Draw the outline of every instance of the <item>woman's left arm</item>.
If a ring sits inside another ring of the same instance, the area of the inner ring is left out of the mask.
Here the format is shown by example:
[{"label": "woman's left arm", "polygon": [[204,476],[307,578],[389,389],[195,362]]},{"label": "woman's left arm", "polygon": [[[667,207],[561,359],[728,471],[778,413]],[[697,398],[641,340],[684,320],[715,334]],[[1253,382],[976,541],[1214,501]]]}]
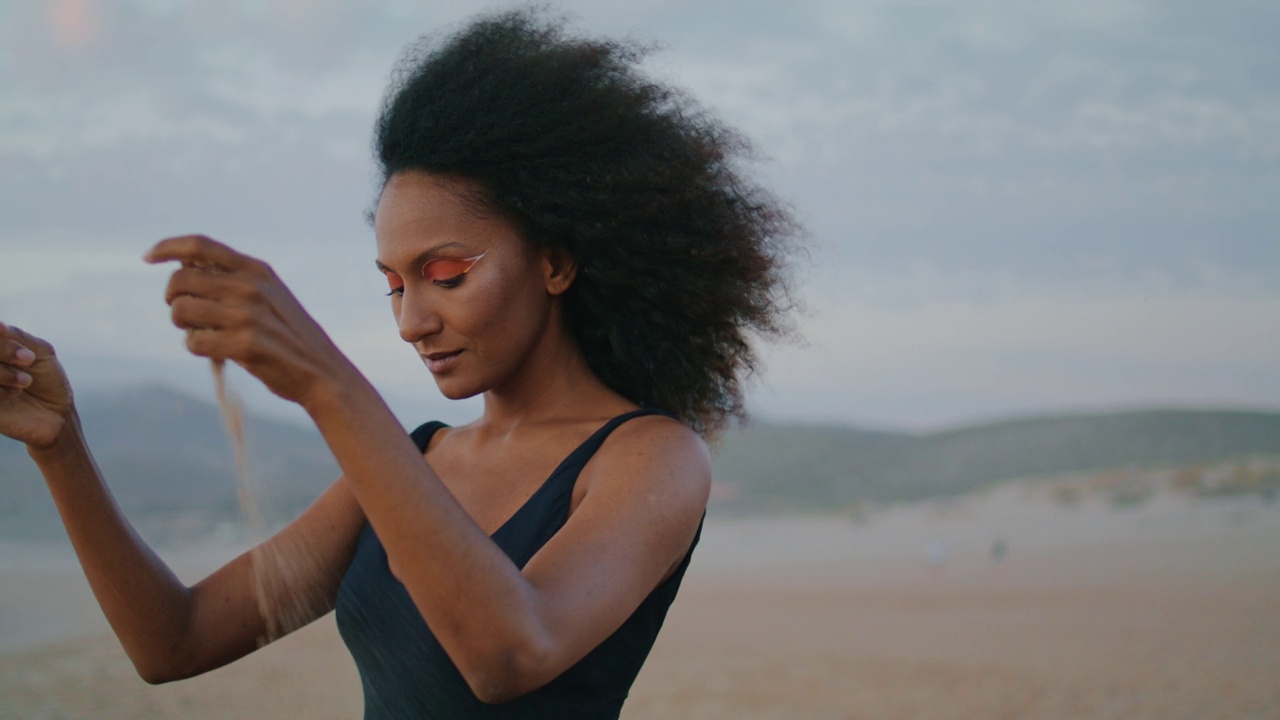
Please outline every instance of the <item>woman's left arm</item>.
[{"label": "woman's left arm", "polygon": [[538,688],[562,673],[615,631],[687,554],[705,509],[710,485],[710,462],[702,439],[678,422],[661,416],[634,419],[617,429],[578,479],[589,487],[565,526],[520,570],[476,524],[441,483],[373,391],[349,383],[307,408],[337,457],[361,505],[385,547],[393,573],[405,585],[416,606],[478,697],[487,702],[502,702]]},{"label": "woman's left arm", "polygon": [[188,335],[188,347],[195,355],[236,361],[278,395],[301,404],[313,419],[336,458],[353,493],[385,547],[392,570],[477,696],[490,703],[512,699],[552,680],[614,632],[687,552],[704,510],[710,485],[710,465],[705,445],[690,429],[665,417],[640,417],[619,428],[578,479],[589,489],[565,526],[520,570],[465,512],[431,468],[372,386],[340,352],[267,266],[200,235],[163,240],[146,256],[150,262],[181,261],[185,268],[176,272],[167,293],[176,326],[206,328]]}]

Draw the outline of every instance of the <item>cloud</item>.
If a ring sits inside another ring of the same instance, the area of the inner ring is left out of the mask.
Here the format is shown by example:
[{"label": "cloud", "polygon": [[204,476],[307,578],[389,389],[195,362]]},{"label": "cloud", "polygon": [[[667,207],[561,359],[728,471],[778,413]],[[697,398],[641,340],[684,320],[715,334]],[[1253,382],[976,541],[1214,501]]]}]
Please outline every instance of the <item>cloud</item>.
[{"label": "cloud", "polygon": [[802,327],[807,344],[767,348],[767,380],[754,397],[755,410],[768,417],[820,417],[839,421],[934,426],[986,415],[1147,405],[1233,404],[1280,408],[1280,335],[1270,331],[1280,325],[1280,293],[1249,277],[1219,274],[1192,291],[1177,290],[1167,278],[1158,277],[1072,287],[1038,288],[1003,276],[971,276],[968,281],[996,288],[980,300],[947,284],[947,292],[935,292],[944,272],[880,278],[881,291],[852,272],[848,292],[812,299],[815,312]]},{"label": "cloud", "polygon": [[[766,161],[748,168],[793,203],[814,237],[812,347],[775,352],[758,402],[772,413],[926,422],[1007,408],[1148,399],[1275,402],[1275,379],[1257,364],[1275,359],[1273,346],[1248,334],[1254,325],[1275,321],[1272,299],[1280,290],[1280,83],[1271,36],[1280,11],[1264,2],[1205,5],[1137,0],[1059,4],[802,0],[793,4],[653,1],[618,5],[569,3],[586,33],[626,34],[666,46],[647,65],[751,136]],[[361,217],[376,188],[368,145],[373,116],[396,57],[421,32],[453,27],[482,4],[307,2],[74,2],[10,4],[0,15],[0,199],[0,309],[61,333],[83,358],[111,354],[123,374],[149,352],[180,353],[149,283],[127,265],[160,236],[201,230],[271,261],[367,370],[398,396],[419,396],[418,377],[384,318],[371,265],[370,234]],[[127,316],[157,323],[123,344],[115,323]]]},{"label": "cloud", "polygon": [[78,51],[91,46],[97,39],[100,33],[100,28],[96,14],[95,2],[91,0],[51,0],[48,4],[48,16],[53,28],[57,47],[64,51]]}]

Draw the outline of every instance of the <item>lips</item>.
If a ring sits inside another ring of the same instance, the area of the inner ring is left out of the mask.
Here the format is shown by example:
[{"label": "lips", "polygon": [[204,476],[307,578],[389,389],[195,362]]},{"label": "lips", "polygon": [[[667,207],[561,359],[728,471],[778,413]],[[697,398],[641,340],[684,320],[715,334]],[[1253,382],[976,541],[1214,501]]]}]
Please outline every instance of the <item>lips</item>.
[{"label": "lips", "polygon": [[428,353],[422,355],[423,359],[431,373],[435,374],[439,374],[447,371],[455,364],[462,351],[457,349],[456,351]]}]

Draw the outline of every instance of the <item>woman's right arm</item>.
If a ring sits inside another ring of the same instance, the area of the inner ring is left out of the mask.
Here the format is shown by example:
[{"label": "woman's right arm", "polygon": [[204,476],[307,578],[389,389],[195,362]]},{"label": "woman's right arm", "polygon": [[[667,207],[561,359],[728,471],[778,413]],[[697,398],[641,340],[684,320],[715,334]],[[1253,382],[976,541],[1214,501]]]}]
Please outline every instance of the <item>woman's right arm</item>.
[{"label": "woman's right arm", "polygon": [[0,432],[23,442],[43,474],[93,592],[130,659],[146,682],[158,683],[193,676],[235,660],[331,610],[364,516],[343,479],[339,479],[299,518],[262,545],[239,556],[194,586],[186,587],[138,535],[114,501],[86,445],[66,378],[49,344],[18,329],[0,324]]}]

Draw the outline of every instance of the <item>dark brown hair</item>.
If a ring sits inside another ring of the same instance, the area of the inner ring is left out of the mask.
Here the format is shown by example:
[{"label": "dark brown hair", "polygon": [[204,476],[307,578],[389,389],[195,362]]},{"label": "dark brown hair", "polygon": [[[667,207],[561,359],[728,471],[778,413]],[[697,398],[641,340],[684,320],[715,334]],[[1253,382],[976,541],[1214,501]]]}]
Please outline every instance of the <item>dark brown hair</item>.
[{"label": "dark brown hair", "polygon": [[594,372],[609,386],[637,404],[666,409],[703,434],[712,434],[732,418],[743,418],[743,379],[757,367],[750,337],[787,335],[792,302],[786,284],[788,259],[801,233],[784,205],[740,171],[751,152],[745,141],[678,90],[655,83],[636,69],[647,50],[632,43],[572,36],[562,20],[535,9],[483,16],[452,36],[425,40],[409,49],[391,86],[376,127],[375,145],[384,183],[398,171],[415,170],[470,180],[482,189],[481,206],[511,219],[534,245],[567,249],[579,266],[577,280],[564,297],[564,319]]}]

